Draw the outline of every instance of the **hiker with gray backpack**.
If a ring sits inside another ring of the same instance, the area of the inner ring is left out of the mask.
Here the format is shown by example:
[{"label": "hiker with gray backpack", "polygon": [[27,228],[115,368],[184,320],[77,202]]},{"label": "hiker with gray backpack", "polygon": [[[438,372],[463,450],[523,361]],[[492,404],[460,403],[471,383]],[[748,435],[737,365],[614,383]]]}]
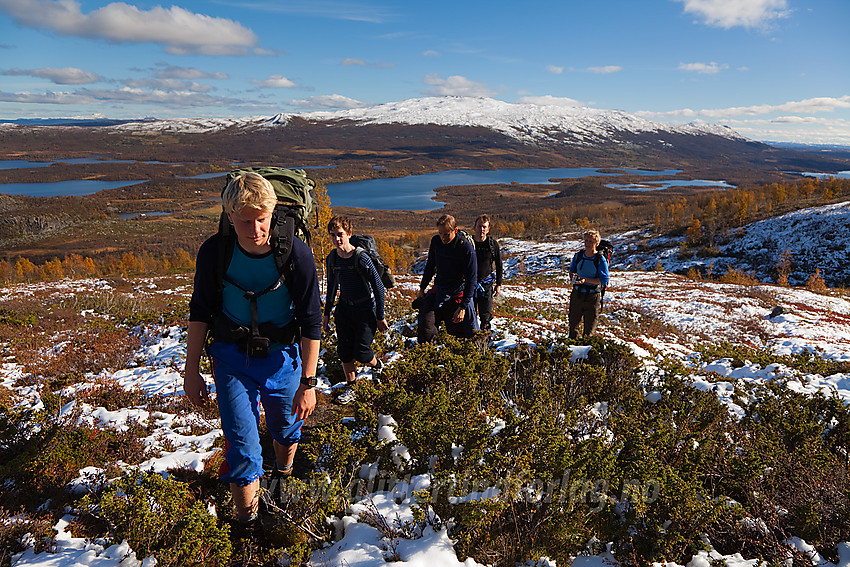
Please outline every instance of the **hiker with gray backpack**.
[{"label": "hiker with gray backpack", "polygon": [[353,388],[358,363],[370,367],[373,381],[379,380],[384,365],[371,348],[377,330],[385,331],[389,328],[384,314],[385,292],[385,281],[390,288],[394,283],[386,266],[377,254],[373,238],[361,235],[353,235],[350,220],[343,216],[335,216],[329,221],[327,229],[335,249],[331,251],[326,260],[327,293],[322,328],[326,333],[330,333],[330,313],[334,312],[337,341],[337,352],[342,364],[346,385],[337,402],[347,405],[357,397]]},{"label": "hiker with gray backpack", "polygon": [[570,280],[573,286],[570,296],[569,311],[569,338],[574,339],[578,337],[579,329],[583,319],[583,335],[587,336],[595,332],[598,316],[601,311],[605,290],[609,281],[609,261],[611,250],[611,245],[605,241],[606,246],[601,248],[602,241],[599,232],[595,230],[588,230],[583,235],[584,248],[575,253],[569,268]]}]

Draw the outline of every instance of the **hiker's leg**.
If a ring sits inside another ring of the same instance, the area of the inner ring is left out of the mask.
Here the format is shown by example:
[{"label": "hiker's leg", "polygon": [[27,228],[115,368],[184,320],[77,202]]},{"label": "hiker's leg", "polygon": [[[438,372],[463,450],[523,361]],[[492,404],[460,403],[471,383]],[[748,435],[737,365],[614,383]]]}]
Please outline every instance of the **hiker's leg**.
[{"label": "hiker's leg", "polygon": [[259,410],[260,388],[253,375],[255,359],[248,359],[246,368],[246,357],[244,353],[239,352],[235,344],[221,343],[213,343],[211,350],[214,362],[213,374],[215,382],[222,430],[227,443],[225,458],[227,466],[222,468],[221,481],[245,487],[261,477],[263,472],[262,448],[259,433]]},{"label": "hiker's leg", "polygon": [[587,336],[593,334],[596,330],[598,314],[599,314],[601,308],[600,295],[598,292],[593,294],[588,294],[585,306],[584,321],[584,335]]},{"label": "hiker's leg", "polygon": [[435,299],[434,294],[425,294],[419,314],[417,334],[419,344],[420,343],[432,342],[436,337],[438,332],[437,325],[437,319],[435,309]]},{"label": "hiker's leg", "polygon": [[489,330],[492,318],[493,292],[493,283],[492,283],[481,286],[484,288],[484,295],[476,299],[476,307],[480,322],[480,328],[483,330]]},{"label": "hiker's leg", "polygon": [[258,511],[258,500],[259,478],[246,486],[241,486],[235,483],[230,483],[230,488],[236,510],[237,515],[239,522],[247,522],[253,518]]},{"label": "hiker's leg", "polygon": [[337,353],[341,361],[345,378],[347,382],[354,382],[356,375],[356,362],[355,358],[356,346],[355,330],[352,324],[353,320],[350,314],[347,306],[343,303],[339,303],[336,308],[335,313],[335,323],[337,339]]},{"label": "hiker's leg", "polygon": [[346,382],[354,382],[356,378],[356,363],[353,359],[346,362],[342,362],[342,366]]},{"label": "hiker's leg", "polygon": [[447,332],[452,335],[461,338],[472,338],[477,323],[475,314],[471,303],[465,307],[465,315],[463,321],[459,323],[454,323],[453,318],[454,314],[458,308],[458,303],[451,302],[444,305],[441,311],[441,314],[445,320]]},{"label": "hiker's leg", "polygon": [[377,330],[377,320],[373,309],[370,307],[367,308],[354,310],[351,314],[352,320],[351,326],[354,333],[353,341],[354,347],[354,359],[361,364],[372,366],[371,361],[375,360],[375,354],[371,347]]},{"label": "hiker's leg", "polygon": [[578,337],[579,328],[582,318],[582,306],[581,298],[582,294],[575,290],[573,290],[570,295],[568,320],[569,338],[574,339]]},{"label": "hiker's leg", "polygon": [[267,363],[270,375],[261,388],[261,397],[268,429],[273,441],[273,445],[278,463],[284,465],[291,463],[301,437],[301,428],[304,421],[292,413],[294,398],[300,385],[301,365],[297,345],[290,345],[278,352],[270,353],[268,358],[259,360]]},{"label": "hiker's leg", "polygon": [[293,463],[295,455],[297,451],[298,443],[288,444],[289,445],[282,444],[276,441],[273,441],[273,446],[279,470],[281,466],[288,468]]}]

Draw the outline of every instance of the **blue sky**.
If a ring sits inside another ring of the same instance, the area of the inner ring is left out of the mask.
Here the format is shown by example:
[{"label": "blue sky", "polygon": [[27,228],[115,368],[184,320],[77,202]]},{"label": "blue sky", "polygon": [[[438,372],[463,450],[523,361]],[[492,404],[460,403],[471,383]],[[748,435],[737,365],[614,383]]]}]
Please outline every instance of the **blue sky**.
[{"label": "blue sky", "polygon": [[432,0],[428,2],[361,0],[179,0],[175,5],[144,1],[0,0],[0,119],[103,116],[113,118],[239,117],[349,108],[427,96],[455,95],[486,96],[509,102],[577,105],[623,110],[651,120],[673,123],[701,120],[725,124],[755,140],[850,144],[850,3],[846,0],[592,0],[524,1]]}]

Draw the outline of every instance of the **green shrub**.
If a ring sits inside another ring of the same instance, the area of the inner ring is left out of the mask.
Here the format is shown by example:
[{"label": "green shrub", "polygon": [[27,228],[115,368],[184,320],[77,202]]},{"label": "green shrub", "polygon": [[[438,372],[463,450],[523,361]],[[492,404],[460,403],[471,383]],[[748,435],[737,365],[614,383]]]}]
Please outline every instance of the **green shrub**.
[{"label": "green shrub", "polygon": [[186,484],[158,474],[137,472],[125,476],[110,484],[98,498],[85,497],[80,504],[83,509],[96,510],[112,525],[112,537],[114,541],[127,540],[140,559],[154,554],[158,565],[226,565],[232,553],[228,525],[217,526],[215,517],[208,513],[203,503],[193,497]]}]

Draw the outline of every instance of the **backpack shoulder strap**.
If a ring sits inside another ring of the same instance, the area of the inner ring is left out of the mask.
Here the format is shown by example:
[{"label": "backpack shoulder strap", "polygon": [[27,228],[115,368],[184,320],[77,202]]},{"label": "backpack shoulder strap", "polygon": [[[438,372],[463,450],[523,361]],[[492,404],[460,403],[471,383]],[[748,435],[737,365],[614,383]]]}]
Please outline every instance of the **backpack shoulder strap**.
[{"label": "backpack shoulder strap", "polygon": [[356,246],[354,256],[354,262],[355,268],[357,272],[360,276],[366,289],[371,296],[372,293],[372,288],[367,275],[361,263],[362,257],[364,253],[368,256],[368,252],[363,248]]},{"label": "backpack shoulder strap", "polygon": [[219,237],[217,258],[215,274],[216,290],[216,297],[215,314],[221,313],[222,308],[222,297],[226,271],[231,261],[235,246],[236,238],[226,213],[222,211],[219,221],[219,228],[218,233]]},{"label": "backpack shoulder strap", "polygon": [[496,247],[496,241],[492,236],[488,236],[487,240],[488,242],[489,247],[492,260],[493,260],[495,263],[497,254]]},{"label": "backpack shoulder strap", "polygon": [[277,218],[271,235],[270,242],[273,251],[276,267],[283,278],[283,282],[290,290],[294,271],[291,257],[294,244],[296,223],[295,219],[288,215],[286,215],[281,218]]}]

